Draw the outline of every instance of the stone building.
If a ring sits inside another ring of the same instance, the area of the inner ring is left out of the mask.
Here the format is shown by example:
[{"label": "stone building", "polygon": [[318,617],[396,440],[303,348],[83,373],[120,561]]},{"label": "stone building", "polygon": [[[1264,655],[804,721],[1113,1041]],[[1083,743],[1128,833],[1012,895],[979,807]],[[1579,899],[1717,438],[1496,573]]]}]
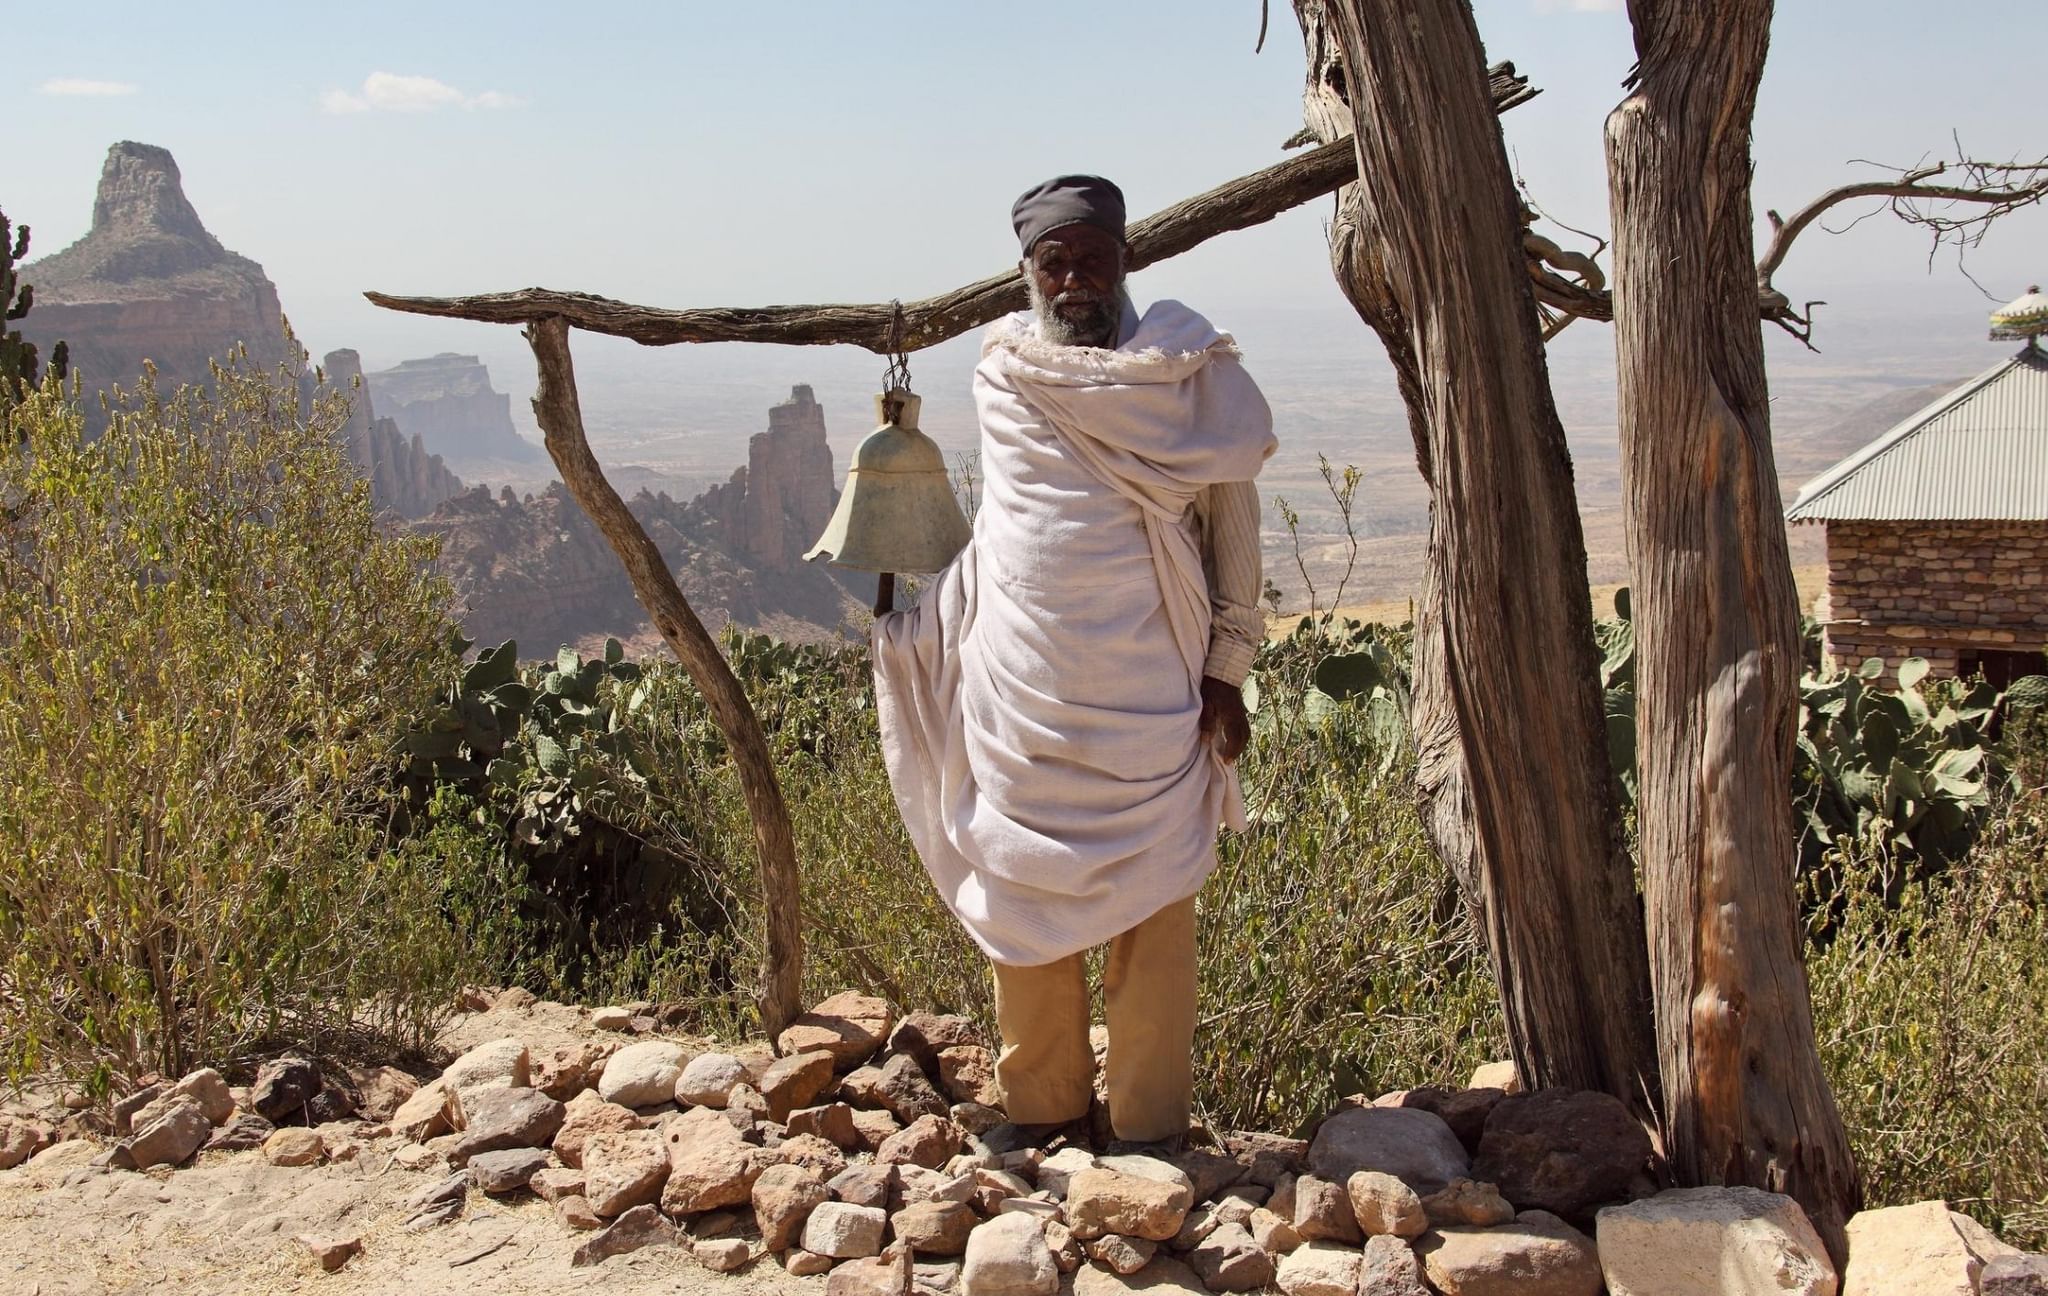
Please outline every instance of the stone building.
[{"label": "stone building", "polygon": [[[2048,300],[2035,291],[1994,315],[1995,337],[2025,336],[2024,349],[1930,404],[1808,483],[1787,512],[1787,522],[1825,527],[1829,582],[1816,612],[1824,627],[1826,650],[1838,665],[1853,669],[1872,656],[1883,659],[1888,680],[1907,656],[1926,657],[1936,676],[1983,674],[1996,684],[2042,670],[2048,642],[2048,354],[2040,350],[2032,333],[2048,327]],[[2040,326],[2016,329],[2016,318]]]}]

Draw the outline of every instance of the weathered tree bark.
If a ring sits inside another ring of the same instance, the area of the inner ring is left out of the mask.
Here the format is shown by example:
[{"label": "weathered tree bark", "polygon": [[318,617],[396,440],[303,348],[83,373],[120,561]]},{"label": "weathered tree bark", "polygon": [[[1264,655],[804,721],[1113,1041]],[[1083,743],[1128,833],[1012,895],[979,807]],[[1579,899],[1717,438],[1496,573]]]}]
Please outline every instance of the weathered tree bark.
[{"label": "weathered tree bark", "polygon": [[790,824],[764,733],[741,685],[677,586],[661,554],[603,474],[587,441],[576,390],[566,320],[556,317],[534,321],[524,331],[537,360],[539,380],[533,406],[549,452],[570,494],[599,527],[624,565],[637,598],[703,695],[732,753],[753,823],[765,913],[765,944],[758,1003],[764,1026],[772,1040],[800,1011],[801,973],[800,885]]},{"label": "weathered tree bark", "polygon": [[[1410,408],[1432,497],[1428,592],[1418,633],[1418,734],[1432,743],[1455,722],[1481,912],[1517,1064],[1528,1084],[1604,1089],[1654,1120],[1655,1076],[1641,920],[1607,760],[1582,538],[1565,439],[1552,400],[1506,151],[1488,99],[1480,43],[1466,0],[1296,0],[1304,31],[1329,42],[1343,77],[1357,152],[1357,248],[1347,254],[1367,317],[1389,342]],[[1457,768],[1448,765],[1444,785],[1456,796]]]},{"label": "weathered tree bark", "polygon": [[1790,783],[1798,700],[1797,606],[1773,458],[1752,241],[1750,126],[1768,41],[1772,0],[1630,0],[1638,57],[1631,93],[1607,119],[1622,464],[1636,629],[1639,774],[1638,820],[1670,1163],[1682,1184],[1752,1184],[1799,1199],[1839,1262],[1859,1191],[1853,1159],[1816,1050],[1795,895]]}]

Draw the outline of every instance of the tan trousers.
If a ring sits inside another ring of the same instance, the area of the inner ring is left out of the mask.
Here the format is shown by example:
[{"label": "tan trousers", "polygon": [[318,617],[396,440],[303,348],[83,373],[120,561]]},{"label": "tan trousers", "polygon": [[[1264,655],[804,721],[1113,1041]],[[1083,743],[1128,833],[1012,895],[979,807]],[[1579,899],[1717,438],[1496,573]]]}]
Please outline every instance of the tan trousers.
[{"label": "tan trousers", "polygon": [[[1105,1078],[1112,1129],[1120,1140],[1153,1141],[1185,1134],[1190,1119],[1196,995],[1195,899],[1191,897],[1165,908],[1112,940],[1104,976],[1108,1052]],[[1025,967],[994,964],[997,1015],[1002,1044],[995,1071],[1011,1121],[1027,1125],[1062,1123],[1087,1116],[1093,1091],[1094,1061],[1089,1042],[1089,1001],[1083,953],[1047,964]]]}]

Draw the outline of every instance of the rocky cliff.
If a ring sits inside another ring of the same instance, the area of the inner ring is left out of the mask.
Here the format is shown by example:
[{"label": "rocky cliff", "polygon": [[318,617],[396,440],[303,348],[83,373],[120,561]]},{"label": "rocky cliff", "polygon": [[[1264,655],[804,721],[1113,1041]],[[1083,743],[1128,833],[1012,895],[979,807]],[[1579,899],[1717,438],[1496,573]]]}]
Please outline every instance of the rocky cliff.
[{"label": "rocky cliff", "polygon": [[793,570],[827,524],[836,502],[832,453],[827,442],[823,412],[809,385],[795,385],[789,399],[769,409],[769,430],[750,437],[748,465],[736,470],[729,482],[711,488],[691,504],[725,546],[767,568]]},{"label": "rocky cliff", "polygon": [[225,249],[205,227],[183,192],[179,169],[167,149],[123,140],[109,148],[96,195],[91,230],[70,248],[26,265],[21,277],[35,289],[35,308],[22,322],[23,333],[45,350],[58,339],[68,340],[72,366],[90,390],[137,382],[145,359],[155,362],[163,386],[206,380],[209,362],[242,343],[254,361],[273,366],[287,358],[278,294],[258,263]]},{"label": "rocky cliff", "polygon": [[545,458],[542,448],[517,435],[510,417],[510,395],[492,390],[488,369],[476,357],[445,352],[429,358],[406,360],[393,368],[367,374],[367,383],[381,410],[406,433],[420,436],[429,449],[475,476],[493,465],[537,463]]},{"label": "rocky cliff", "polygon": [[[349,417],[340,434],[349,457],[370,479],[372,498],[379,509],[410,520],[424,517],[443,501],[459,493],[464,486],[439,455],[429,452],[417,432],[409,436],[393,419],[376,415],[370,387],[364,382],[359,354],[352,349],[339,349],[325,355],[322,368],[330,387],[350,403]],[[306,381],[306,397],[312,396],[310,377]]]}]

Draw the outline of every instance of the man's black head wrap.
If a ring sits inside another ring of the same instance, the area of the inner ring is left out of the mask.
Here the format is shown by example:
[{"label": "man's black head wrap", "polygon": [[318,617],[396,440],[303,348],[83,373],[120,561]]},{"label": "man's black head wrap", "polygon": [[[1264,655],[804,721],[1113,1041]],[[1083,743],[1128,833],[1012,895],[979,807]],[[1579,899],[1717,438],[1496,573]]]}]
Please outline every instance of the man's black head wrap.
[{"label": "man's black head wrap", "polygon": [[1120,243],[1125,240],[1126,212],[1123,193],[1113,182],[1093,175],[1065,175],[1043,182],[1024,193],[1013,206],[1013,225],[1026,256],[1038,240],[1056,228],[1079,223],[1095,226],[1113,235]]}]

